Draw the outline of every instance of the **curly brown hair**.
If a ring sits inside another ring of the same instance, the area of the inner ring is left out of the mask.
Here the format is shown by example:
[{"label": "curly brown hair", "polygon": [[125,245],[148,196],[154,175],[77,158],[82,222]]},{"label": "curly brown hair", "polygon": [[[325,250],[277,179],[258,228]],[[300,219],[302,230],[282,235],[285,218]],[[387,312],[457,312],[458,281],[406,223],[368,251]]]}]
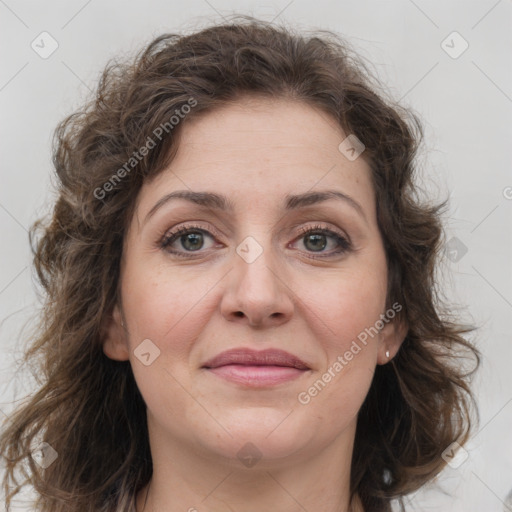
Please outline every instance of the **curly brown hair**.
[{"label": "curly brown hair", "polygon": [[[448,200],[435,204],[421,198],[416,182],[416,153],[424,135],[418,115],[394,102],[360,57],[341,37],[323,30],[307,35],[246,16],[187,35],[166,34],[158,37],[129,63],[111,62],[103,72],[94,98],[81,110],[62,121],[55,132],[53,159],[58,180],[58,196],[50,220],[39,219],[32,227],[30,237],[36,272],[47,296],[39,330],[25,353],[24,362],[37,361],[42,385],[10,417],[0,439],[0,446],[7,468],[3,481],[7,511],[13,496],[27,483],[37,491],[35,509],[45,512],[133,511],[136,493],[148,483],[152,473],[145,404],[135,382],[129,361],[112,361],[102,350],[105,323],[119,299],[119,276],[123,239],[142,184],[162,171],[174,157],[183,123],[247,95],[296,99],[323,110],[348,133],[355,134],[366,146],[364,156],[370,167],[375,191],[378,225],[384,241],[388,267],[387,307],[397,302],[404,306],[396,317],[408,326],[407,336],[392,363],[377,366],[373,381],[359,414],[351,472],[351,497],[359,496],[366,510],[390,510],[391,499],[398,498],[403,510],[403,497],[435,477],[446,466],[441,453],[455,440],[462,446],[470,436],[475,402],[469,381],[480,362],[480,354],[466,335],[476,328],[460,323],[441,294],[438,275],[444,240],[442,217]],[[41,471],[31,455],[36,438],[45,440],[58,454],[57,461]],[[468,352],[475,364],[469,370],[461,361]],[[185,112],[177,125],[171,118]],[[18,470],[26,480],[18,482]]]}]

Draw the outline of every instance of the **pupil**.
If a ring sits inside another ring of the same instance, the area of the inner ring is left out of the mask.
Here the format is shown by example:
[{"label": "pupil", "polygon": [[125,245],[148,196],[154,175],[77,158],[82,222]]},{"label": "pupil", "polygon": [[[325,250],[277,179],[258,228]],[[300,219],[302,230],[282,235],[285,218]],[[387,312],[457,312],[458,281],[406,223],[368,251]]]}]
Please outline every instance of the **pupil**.
[{"label": "pupil", "polygon": [[201,248],[202,244],[202,235],[199,233],[189,233],[185,235],[185,239],[182,238],[182,244],[185,249],[194,250]]},{"label": "pupil", "polygon": [[313,244],[309,244],[311,248],[315,251],[321,250],[325,248],[327,244],[326,245],[325,235],[319,234],[314,234],[312,235],[308,235],[308,237],[306,237],[306,246],[308,246],[308,241],[313,241]]}]

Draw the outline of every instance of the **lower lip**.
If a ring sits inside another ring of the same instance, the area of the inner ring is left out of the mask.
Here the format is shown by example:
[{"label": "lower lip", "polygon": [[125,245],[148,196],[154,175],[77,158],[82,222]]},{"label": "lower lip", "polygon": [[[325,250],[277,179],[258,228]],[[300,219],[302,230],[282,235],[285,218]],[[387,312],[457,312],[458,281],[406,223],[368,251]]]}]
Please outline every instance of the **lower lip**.
[{"label": "lower lip", "polygon": [[268,386],[290,381],[297,378],[307,371],[291,367],[269,366],[257,366],[237,365],[227,365],[208,369],[209,371],[222,378],[229,381],[254,386]]}]

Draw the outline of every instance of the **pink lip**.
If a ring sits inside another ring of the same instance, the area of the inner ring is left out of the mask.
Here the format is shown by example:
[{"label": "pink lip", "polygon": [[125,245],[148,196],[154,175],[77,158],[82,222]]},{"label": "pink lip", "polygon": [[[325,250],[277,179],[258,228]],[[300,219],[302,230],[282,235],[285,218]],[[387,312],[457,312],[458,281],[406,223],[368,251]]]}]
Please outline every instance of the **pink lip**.
[{"label": "pink lip", "polygon": [[209,369],[209,371],[216,375],[229,381],[252,386],[269,386],[295,379],[307,371],[291,367],[271,366],[250,366],[234,364]]},{"label": "pink lip", "polygon": [[298,377],[310,369],[301,359],[282,350],[274,349],[269,349],[261,351],[255,351],[250,349],[240,348],[223,352],[205,363],[203,367],[220,377],[233,382],[254,386],[268,386],[288,381]]}]

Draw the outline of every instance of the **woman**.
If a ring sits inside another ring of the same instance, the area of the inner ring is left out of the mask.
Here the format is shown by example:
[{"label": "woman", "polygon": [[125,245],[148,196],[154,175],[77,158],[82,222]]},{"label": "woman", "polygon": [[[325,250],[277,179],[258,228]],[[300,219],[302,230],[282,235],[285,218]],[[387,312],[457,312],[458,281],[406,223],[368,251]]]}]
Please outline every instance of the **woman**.
[{"label": "woman", "polygon": [[43,511],[314,511],[389,511],[392,498],[401,498],[434,478],[470,433],[472,394],[458,358],[470,351],[478,366],[479,352],[462,336],[473,329],[450,318],[440,298],[436,275],[443,239],[441,213],[445,205],[420,200],[414,182],[414,158],[422,133],[418,118],[384,97],[377,82],[344,42],[329,33],[308,37],[246,17],[187,36],[161,35],[130,64],[113,64],[104,71],[94,102],[62,122],[57,131],[54,158],[60,191],[49,223],[36,222],[35,266],[48,298],[39,336],[25,356],[29,360],[40,356],[45,381],[28,402],[14,413],[0,440],[8,464],[4,482],[8,508],[16,470],[25,465],[27,480],[39,494],[35,509]]}]

